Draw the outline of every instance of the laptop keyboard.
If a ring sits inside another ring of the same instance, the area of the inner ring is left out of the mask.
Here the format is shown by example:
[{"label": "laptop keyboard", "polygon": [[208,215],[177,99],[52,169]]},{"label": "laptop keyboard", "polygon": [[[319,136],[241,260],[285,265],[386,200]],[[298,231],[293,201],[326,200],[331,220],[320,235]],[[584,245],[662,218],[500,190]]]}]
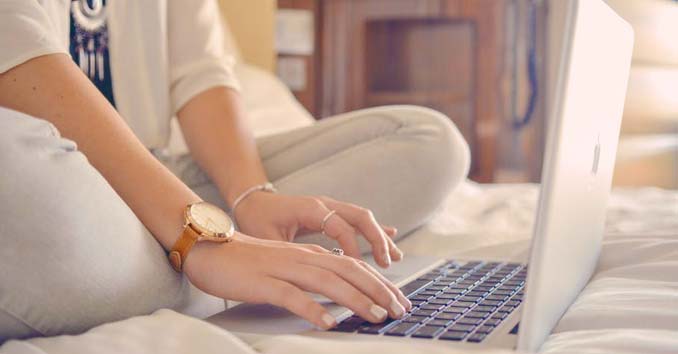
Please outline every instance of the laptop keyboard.
[{"label": "laptop keyboard", "polygon": [[454,261],[450,261],[402,287],[402,291],[413,304],[412,310],[399,320],[387,319],[384,323],[373,324],[364,320],[355,314],[337,325],[332,331],[367,334],[446,340],[454,341],[481,342],[513,312],[523,300],[524,289],[527,267],[517,263],[479,262],[470,262],[462,265]]}]

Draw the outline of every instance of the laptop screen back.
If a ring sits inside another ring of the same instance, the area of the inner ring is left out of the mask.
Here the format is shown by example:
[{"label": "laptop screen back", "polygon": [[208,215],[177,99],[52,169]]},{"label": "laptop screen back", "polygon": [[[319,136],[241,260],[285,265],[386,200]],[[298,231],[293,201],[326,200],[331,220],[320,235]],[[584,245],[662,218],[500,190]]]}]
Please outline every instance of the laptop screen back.
[{"label": "laptop screen back", "polygon": [[562,49],[558,64],[558,74],[548,123],[549,127],[538,210],[529,262],[526,297],[519,331],[518,350],[537,351],[564,313],[588,282],[597,264],[604,229],[605,211],[610,190],[633,46],[633,32],[630,26],[601,0],[552,1],[551,15],[564,17],[562,32]]}]

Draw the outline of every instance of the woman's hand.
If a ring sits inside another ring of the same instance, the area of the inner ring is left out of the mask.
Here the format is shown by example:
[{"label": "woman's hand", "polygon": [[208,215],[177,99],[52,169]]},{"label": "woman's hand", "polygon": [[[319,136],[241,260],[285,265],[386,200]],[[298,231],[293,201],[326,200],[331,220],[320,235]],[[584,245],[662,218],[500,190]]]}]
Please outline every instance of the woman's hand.
[{"label": "woman's hand", "polygon": [[268,303],[285,308],[291,312],[309,321],[320,328],[327,329],[336,325],[336,320],[318,303],[313,300],[305,291],[321,294],[341,305],[353,310],[356,314],[373,323],[382,322],[388,316],[398,318],[411,309],[411,304],[399,289],[363,261],[344,256],[337,256],[317,245],[305,245],[279,241],[263,240],[237,233],[232,242],[218,244],[206,242],[196,244],[186,261],[185,272],[193,284],[204,291],[221,298],[252,303]]},{"label": "woman's hand", "polygon": [[372,252],[375,260],[381,267],[387,267],[391,264],[391,260],[398,261],[403,258],[403,253],[398,249],[392,239],[398,231],[394,228],[382,226],[376,221],[372,213],[368,210],[352,204],[337,201],[327,197],[296,196],[263,192],[254,192],[241,202],[236,209],[234,216],[241,232],[257,237],[274,240],[292,241],[297,235],[313,232],[321,232],[323,220],[332,209],[337,212],[326,220],[324,231],[325,235],[336,240],[349,256],[360,259],[360,252],[356,234],[361,233],[372,246]]}]

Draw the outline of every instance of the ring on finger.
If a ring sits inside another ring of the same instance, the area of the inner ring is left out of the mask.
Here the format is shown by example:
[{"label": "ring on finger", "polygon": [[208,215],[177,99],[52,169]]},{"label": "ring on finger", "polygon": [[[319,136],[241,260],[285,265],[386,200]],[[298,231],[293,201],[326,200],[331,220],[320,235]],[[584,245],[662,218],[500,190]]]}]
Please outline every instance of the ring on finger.
[{"label": "ring on finger", "polygon": [[322,220],[320,230],[321,228],[321,233],[326,236],[330,236],[326,234],[325,229],[326,224],[331,217],[335,214],[336,214],[336,210],[330,210],[325,216]]},{"label": "ring on finger", "polygon": [[333,248],[331,252],[332,252],[333,255],[342,256],[344,255],[344,250],[340,248]]}]

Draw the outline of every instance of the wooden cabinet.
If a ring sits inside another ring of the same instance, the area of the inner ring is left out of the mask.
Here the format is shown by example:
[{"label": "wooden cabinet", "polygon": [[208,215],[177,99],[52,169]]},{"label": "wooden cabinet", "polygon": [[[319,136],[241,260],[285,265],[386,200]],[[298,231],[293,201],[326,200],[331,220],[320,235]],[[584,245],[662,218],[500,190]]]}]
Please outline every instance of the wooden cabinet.
[{"label": "wooden cabinet", "polygon": [[473,157],[471,177],[480,182],[494,182],[498,164],[499,134],[505,122],[505,103],[512,87],[507,68],[507,6],[513,2],[498,0],[279,0],[279,7],[305,8],[314,12],[316,20],[316,49],[314,54],[305,59],[311,72],[306,90],[296,93],[302,103],[318,118],[367,107],[392,104],[414,104],[435,108],[451,118],[470,144]]}]

